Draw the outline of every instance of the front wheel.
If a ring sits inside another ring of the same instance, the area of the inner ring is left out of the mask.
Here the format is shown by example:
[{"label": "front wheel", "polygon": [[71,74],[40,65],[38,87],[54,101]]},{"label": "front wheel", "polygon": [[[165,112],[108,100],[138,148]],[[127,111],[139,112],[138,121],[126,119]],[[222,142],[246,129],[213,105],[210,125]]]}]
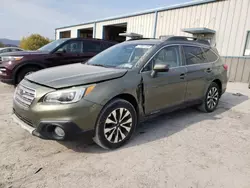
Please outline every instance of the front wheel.
[{"label": "front wheel", "polygon": [[96,125],[95,136],[93,139],[98,145],[105,149],[115,149],[120,147],[124,145],[131,137],[134,131],[137,124],[137,114],[132,104],[125,100],[121,99],[116,99],[112,101],[107,105],[106,105],[100,114]]},{"label": "front wheel", "polygon": [[214,81],[209,87],[203,100],[203,102],[199,107],[200,110],[204,112],[213,112],[216,108],[219,102],[220,96],[220,89],[218,85]]}]

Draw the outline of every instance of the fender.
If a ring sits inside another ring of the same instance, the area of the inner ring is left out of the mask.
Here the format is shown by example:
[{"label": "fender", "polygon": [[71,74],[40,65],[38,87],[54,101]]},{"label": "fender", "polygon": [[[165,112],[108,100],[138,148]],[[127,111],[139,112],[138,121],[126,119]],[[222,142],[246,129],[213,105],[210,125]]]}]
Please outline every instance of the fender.
[{"label": "fender", "polygon": [[36,66],[41,68],[42,69],[47,68],[42,62],[36,61],[26,61],[24,62],[23,62],[15,67],[13,71],[12,78],[14,80],[16,79],[16,75],[18,71],[22,68],[26,66]]}]

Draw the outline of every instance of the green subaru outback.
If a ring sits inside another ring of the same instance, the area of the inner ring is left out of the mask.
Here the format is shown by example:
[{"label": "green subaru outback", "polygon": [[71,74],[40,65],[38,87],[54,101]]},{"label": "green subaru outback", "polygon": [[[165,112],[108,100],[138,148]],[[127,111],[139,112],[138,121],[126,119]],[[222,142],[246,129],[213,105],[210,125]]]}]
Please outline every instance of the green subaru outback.
[{"label": "green subaru outback", "polygon": [[206,41],[197,39],[176,36],[167,38],[163,40],[149,39],[127,41],[114,46],[104,51],[91,59],[86,64],[81,63],[46,69],[26,76],[17,87],[15,91],[13,105],[14,119],[24,128],[35,136],[45,139],[60,140],[71,140],[84,133],[89,132],[97,144],[106,149],[113,149],[124,145],[132,136],[139,122],[151,116],[175,110],[187,106],[196,105],[204,112],[213,112],[217,106],[221,95],[225,92],[227,83],[227,66],[223,64],[217,50],[209,45]]}]

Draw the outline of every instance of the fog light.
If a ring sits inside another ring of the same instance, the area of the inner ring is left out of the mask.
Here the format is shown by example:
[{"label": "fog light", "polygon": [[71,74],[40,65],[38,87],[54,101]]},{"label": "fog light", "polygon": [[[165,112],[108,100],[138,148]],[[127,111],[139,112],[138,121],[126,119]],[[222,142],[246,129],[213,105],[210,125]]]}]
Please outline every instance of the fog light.
[{"label": "fog light", "polygon": [[54,131],[56,135],[60,137],[64,137],[65,136],[65,132],[62,128],[58,127],[56,127]]}]

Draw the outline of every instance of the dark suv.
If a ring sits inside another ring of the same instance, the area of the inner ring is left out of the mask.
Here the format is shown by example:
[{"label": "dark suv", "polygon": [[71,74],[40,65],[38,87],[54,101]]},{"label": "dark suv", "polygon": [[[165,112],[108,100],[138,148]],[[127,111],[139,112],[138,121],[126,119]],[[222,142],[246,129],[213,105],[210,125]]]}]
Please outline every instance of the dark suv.
[{"label": "dark suv", "polygon": [[36,51],[26,51],[7,53],[1,56],[0,67],[0,80],[3,82],[13,84],[18,84],[24,77],[24,76],[41,69],[62,65],[70,64],[80,62],[84,62],[86,61],[100,52],[117,43],[113,42],[95,39],[85,39],[77,38],[73,39],[70,39],[60,39],[52,42],[44,46]]},{"label": "dark suv", "polygon": [[88,131],[92,132],[95,142],[105,149],[119,148],[129,140],[139,122],[148,117],[191,105],[197,105],[203,112],[211,112],[215,110],[221,96],[226,91],[227,81],[227,66],[223,64],[217,50],[203,41],[195,39],[191,42],[184,37],[172,37],[165,40],[138,40],[125,42],[116,45],[104,51],[92,58],[85,64],[77,64],[57,67],[39,71],[25,77],[16,89],[13,102],[14,119],[33,135],[46,139],[60,140],[73,139],[78,135]]}]

